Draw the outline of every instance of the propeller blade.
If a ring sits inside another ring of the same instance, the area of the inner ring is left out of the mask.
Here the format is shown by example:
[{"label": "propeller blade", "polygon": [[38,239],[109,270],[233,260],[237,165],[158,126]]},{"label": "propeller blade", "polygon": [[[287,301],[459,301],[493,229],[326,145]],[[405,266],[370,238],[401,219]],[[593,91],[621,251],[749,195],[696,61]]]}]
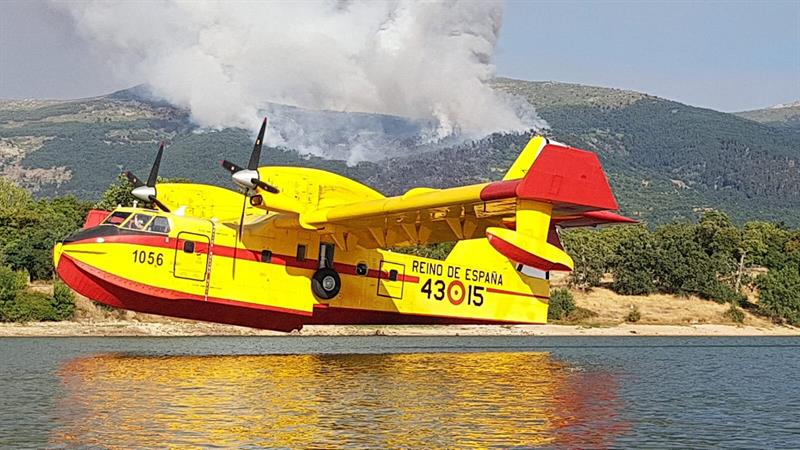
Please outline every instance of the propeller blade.
[{"label": "propeller blade", "polygon": [[160,144],[158,152],[155,161],[153,165],[147,182],[147,186],[154,187],[156,183],[161,161],[165,145],[163,141]]},{"label": "propeller blade", "polygon": [[265,133],[266,128],[268,121],[266,116],[263,121],[254,146],[247,168],[251,170],[256,170],[260,161],[263,140]]},{"label": "propeller blade", "polygon": [[154,196],[153,197],[152,195],[148,197],[151,202],[155,204],[158,208],[167,213],[169,213],[170,209]]},{"label": "propeller blade", "polygon": [[125,175],[128,180],[134,187],[135,188],[139,187],[144,186],[144,182],[143,184],[134,174],[129,171],[123,172],[124,176]]},{"label": "propeller blade", "polygon": [[233,174],[244,169],[240,167],[233,163],[226,160],[222,160],[221,163],[222,167],[224,168]]},{"label": "propeller blade", "polygon": [[255,178],[251,180],[254,184],[263,190],[275,194],[279,193],[279,189],[271,185]]},{"label": "propeller blade", "polygon": [[248,197],[246,191],[243,194],[244,199],[238,228],[236,238],[234,242],[234,247],[232,269],[232,277],[235,278],[235,273],[236,265],[238,250],[238,243],[243,233],[243,223]]}]

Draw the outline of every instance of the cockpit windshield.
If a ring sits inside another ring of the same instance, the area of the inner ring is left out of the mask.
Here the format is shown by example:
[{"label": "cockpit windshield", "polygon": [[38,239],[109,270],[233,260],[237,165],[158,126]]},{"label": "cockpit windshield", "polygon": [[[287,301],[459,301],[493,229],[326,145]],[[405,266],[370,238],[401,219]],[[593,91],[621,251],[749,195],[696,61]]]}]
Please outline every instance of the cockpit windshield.
[{"label": "cockpit windshield", "polygon": [[157,233],[162,233],[167,234],[170,230],[169,220],[165,217],[157,216],[150,223],[146,231],[149,231]]},{"label": "cockpit windshield", "polygon": [[134,230],[143,230],[148,223],[153,217],[151,214],[141,213],[135,213],[122,227]]},{"label": "cockpit windshield", "polygon": [[118,226],[122,223],[129,217],[131,213],[122,211],[117,211],[108,216],[101,224],[106,224]]}]

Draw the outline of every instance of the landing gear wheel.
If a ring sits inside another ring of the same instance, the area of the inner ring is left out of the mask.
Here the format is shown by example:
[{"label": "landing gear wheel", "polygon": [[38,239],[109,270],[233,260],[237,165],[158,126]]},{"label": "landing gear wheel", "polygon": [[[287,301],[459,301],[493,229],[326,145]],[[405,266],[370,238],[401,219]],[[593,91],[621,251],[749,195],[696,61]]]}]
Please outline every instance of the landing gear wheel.
[{"label": "landing gear wheel", "polygon": [[313,293],[318,297],[324,299],[330,299],[334,297],[339,293],[341,286],[341,282],[340,277],[336,271],[331,268],[321,268],[316,271],[312,277],[311,284]]}]

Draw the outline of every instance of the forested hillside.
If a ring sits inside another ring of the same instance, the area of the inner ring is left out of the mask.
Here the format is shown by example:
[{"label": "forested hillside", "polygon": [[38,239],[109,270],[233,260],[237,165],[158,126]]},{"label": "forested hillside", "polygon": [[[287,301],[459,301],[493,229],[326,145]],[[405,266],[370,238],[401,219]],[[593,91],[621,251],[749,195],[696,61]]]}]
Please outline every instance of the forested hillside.
[{"label": "forested hillside", "polygon": [[[739,223],[752,219],[780,221],[800,225],[800,133],[728,114],[689,106],[635,92],[558,83],[497,79],[494,88],[527,98],[552,128],[547,133],[559,141],[599,153],[624,212],[654,225],[677,219],[694,219],[706,209],[724,209]],[[96,98],[71,101],[0,101],[0,172],[41,197],[73,193],[83,198],[96,199],[122,169],[145,174],[160,140],[170,143],[161,171],[165,177],[188,177],[194,180],[228,186],[229,176],[217,165],[221,158],[244,162],[252,145],[252,130],[199,131],[193,126],[186,112],[143,96],[139,88]],[[392,154],[405,156],[348,166],[345,162],[301,155],[292,149],[265,149],[262,164],[311,166],[331,170],[364,182],[390,195],[414,186],[441,187],[500,178],[528,139],[527,135],[499,135],[419,154],[419,148],[404,153],[402,146],[409,140],[395,140]],[[349,113],[336,113],[337,121]],[[358,121],[369,117],[360,113]]]}]

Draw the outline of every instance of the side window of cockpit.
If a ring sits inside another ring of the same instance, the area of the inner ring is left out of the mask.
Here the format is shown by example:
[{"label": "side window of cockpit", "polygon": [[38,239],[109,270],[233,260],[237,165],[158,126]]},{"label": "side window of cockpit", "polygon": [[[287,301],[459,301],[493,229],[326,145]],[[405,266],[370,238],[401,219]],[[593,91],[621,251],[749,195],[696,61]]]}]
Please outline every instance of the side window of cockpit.
[{"label": "side window of cockpit", "polygon": [[147,231],[158,233],[168,234],[170,230],[169,222],[166,217],[156,216],[150,223],[147,228]]},{"label": "side window of cockpit", "polygon": [[125,221],[130,215],[130,212],[125,212],[117,211],[108,216],[103,222],[103,224],[115,225],[119,225]]},{"label": "side window of cockpit", "polygon": [[134,230],[143,230],[148,223],[152,217],[151,215],[142,213],[136,213],[122,227]]}]

